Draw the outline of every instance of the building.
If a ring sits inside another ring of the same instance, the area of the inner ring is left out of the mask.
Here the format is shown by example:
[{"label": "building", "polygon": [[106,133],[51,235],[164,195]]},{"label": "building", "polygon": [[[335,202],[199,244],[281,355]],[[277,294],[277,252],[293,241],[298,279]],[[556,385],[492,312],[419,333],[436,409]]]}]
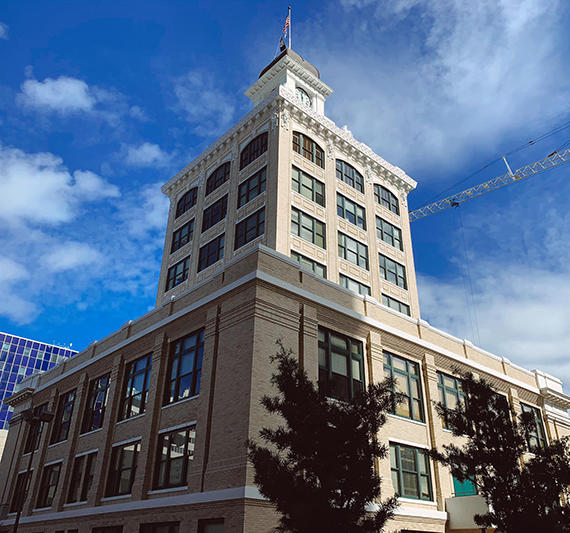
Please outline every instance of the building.
[{"label": "building", "polygon": [[67,348],[31,340],[21,337],[0,332],[0,457],[1,457],[8,431],[8,427],[13,410],[3,401],[13,394],[16,386],[22,379],[35,373],[47,371],[56,365],[77,352]]},{"label": "building", "polygon": [[[246,439],[258,437],[259,429],[270,421],[258,400],[271,391],[269,356],[275,352],[275,339],[294,349],[307,372],[332,398],[348,398],[366,383],[393,373],[400,378],[407,399],[390,418],[381,435],[389,443],[393,460],[380,463],[384,496],[397,491],[403,497],[390,531],[476,532],[471,517],[482,501],[469,486],[457,484],[448,471],[428,460],[424,450],[452,440],[433,410],[434,400],[457,401],[462,394],[453,368],[467,369],[487,378],[518,410],[529,409],[536,414],[535,446],[570,433],[570,398],[563,393],[561,380],[538,371],[530,371],[439,330],[420,319],[406,197],[417,183],[325,117],[325,102],[332,90],[322,82],[316,68],[288,49],[267,66],[246,94],[254,101],[252,110],[163,187],[171,202],[156,308],[46,373],[26,379],[8,401],[16,409],[7,441],[8,457],[1,464],[2,501],[8,513],[0,525],[9,528],[24,494],[28,450],[37,450],[33,456],[30,489],[24,503],[20,529],[30,533],[178,533],[267,533],[276,523],[275,511],[254,486],[252,468],[247,461]],[[56,413],[49,426],[36,426],[31,439],[19,413],[30,407]]]}]

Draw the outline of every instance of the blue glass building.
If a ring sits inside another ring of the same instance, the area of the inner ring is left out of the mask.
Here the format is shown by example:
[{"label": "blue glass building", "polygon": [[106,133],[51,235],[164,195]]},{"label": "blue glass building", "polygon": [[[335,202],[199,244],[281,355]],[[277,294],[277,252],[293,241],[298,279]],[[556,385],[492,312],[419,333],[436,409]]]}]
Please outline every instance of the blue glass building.
[{"label": "blue glass building", "polygon": [[9,421],[12,415],[12,410],[4,403],[4,399],[12,395],[17,384],[26,376],[39,372],[43,372],[52,368],[57,364],[77,353],[77,351],[24,338],[0,332],[0,430],[7,430]]}]

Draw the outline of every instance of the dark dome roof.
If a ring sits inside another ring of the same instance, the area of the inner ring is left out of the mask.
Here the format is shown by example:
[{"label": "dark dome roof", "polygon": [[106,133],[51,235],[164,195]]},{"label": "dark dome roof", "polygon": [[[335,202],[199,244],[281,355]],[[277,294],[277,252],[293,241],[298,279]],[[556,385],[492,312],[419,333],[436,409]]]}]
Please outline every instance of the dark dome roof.
[{"label": "dark dome roof", "polygon": [[307,61],[294,51],[288,48],[281,53],[268,65],[260,72],[259,79],[271,68],[286,55],[287,55],[306,69],[319,79],[320,79],[320,74],[317,68]]}]

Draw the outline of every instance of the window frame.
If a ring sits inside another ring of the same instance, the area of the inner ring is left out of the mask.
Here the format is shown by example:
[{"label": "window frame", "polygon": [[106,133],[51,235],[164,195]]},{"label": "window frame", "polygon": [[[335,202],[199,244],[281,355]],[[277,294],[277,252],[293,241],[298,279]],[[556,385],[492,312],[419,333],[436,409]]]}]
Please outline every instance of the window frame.
[{"label": "window frame", "polygon": [[[406,391],[402,390],[400,391],[407,399],[394,406],[393,415],[418,422],[425,423],[426,421],[423,394],[420,364],[390,352],[383,351],[384,360],[383,367],[385,375],[395,379],[399,378],[404,381]],[[405,370],[394,365],[394,358],[405,365]],[[404,404],[407,404],[408,415],[398,411]],[[414,397],[412,383],[416,383],[418,393],[418,397]],[[416,417],[414,406],[416,405],[420,415]],[[409,369],[416,369],[414,372]],[[398,390],[395,386],[394,391]]]},{"label": "window frame", "polygon": [[264,131],[251,140],[240,152],[240,171],[242,170],[262,155],[268,151],[268,132]]},{"label": "window frame", "polygon": [[[401,444],[398,442],[390,441],[389,445],[390,449],[390,464],[392,484],[394,485],[394,473],[397,477],[397,487],[393,487],[395,492],[399,497],[424,501],[433,501],[434,497],[433,484],[431,472],[431,466],[427,450],[418,447]],[[411,475],[415,475],[418,489],[417,496],[401,493],[400,490],[405,490],[404,479],[404,473]],[[404,469],[402,462],[402,449],[410,450],[414,452],[414,456],[415,470]],[[422,478],[427,479],[427,485],[429,489],[429,495],[425,498],[422,492]],[[424,462],[426,472],[422,474],[420,464],[420,455]],[[392,459],[394,459],[395,467],[393,464]]]},{"label": "window frame", "polygon": [[238,184],[238,192],[237,209],[242,207],[258,196],[265,192],[266,188],[267,174],[267,167],[265,166]]},{"label": "window frame", "polygon": [[364,179],[362,175],[351,165],[345,161],[340,159],[335,159],[336,178],[347,184],[359,192],[364,194]]},{"label": "window frame", "polygon": [[[339,284],[343,287],[362,296],[371,296],[371,287],[352,278],[341,273],[339,273]],[[357,291],[349,287],[350,283],[356,284]],[[364,292],[361,292],[363,288],[368,289]]]},{"label": "window frame", "polygon": [[35,509],[46,508],[52,506],[57,494],[57,487],[59,483],[63,461],[58,462],[43,467],[42,474],[37,497]]},{"label": "window frame", "polygon": [[[223,259],[225,247],[225,232],[215,237],[199,248],[199,253],[197,271],[197,273],[213,265]],[[215,260],[211,262],[207,262],[214,258]]]},{"label": "window frame", "polygon": [[236,223],[234,239],[234,251],[244,246],[250,242],[264,235],[265,231],[265,207],[262,208]]},{"label": "window frame", "polygon": [[356,202],[338,192],[337,193],[337,215],[352,224],[366,232],[366,209]]},{"label": "window frame", "polygon": [[[136,440],[120,445],[112,446],[111,455],[105,493],[105,497],[121,496],[131,494],[138,464],[138,455],[140,451],[141,440]],[[121,483],[122,473],[129,471],[129,488],[126,492],[121,490]],[[130,447],[133,447],[133,453],[132,462],[129,467],[124,465],[125,450]]]},{"label": "window frame", "polygon": [[374,195],[376,203],[381,206],[387,209],[393,213],[399,216],[400,214],[399,200],[397,196],[391,191],[387,188],[379,184],[374,183]]},{"label": "window frame", "polygon": [[[196,429],[196,423],[177,429],[163,432],[158,435],[156,453],[153,489],[158,490],[178,487],[187,486],[188,482],[187,478],[190,462],[193,460],[195,447]],[[181,457],[183,464],[181,476],[181,481],[177,483],[170,480],[172,464],[176,459],[171,458],[172,445],[170,439],[174,434],[178,434],[183,432],[186,433],[183,452]],[[165,438],[169,438],[168,452],[165,460],[162,451]],[[161,468],[164,463],[164,475],[165,483],[160,483],[160,478]]]},{"label": "window frame", "polygon": [[209,176],[206,181],[205,196],[207,196],[213,192],[220,187],[229,180],[230,176],[231,168],[231,161],[226,161],[217,167]]},{"label": "window frame", "polygon": [[[535,428],[534,431],[529,432],[527,444],[532,454],[537,450],[545,449],[548,443],[541,411],[539,408],[523,402],[520,402],[521,409],[521,413],[530,413],[534,415],[534,424]],[[536,445],[532,445],[532,439],[536,439]]]},{"label": "window frame", "polygon": [[[298,262],[301,266],[306,268],[310,270],[314,273],[326,279],[327,279],[327,266],[316,261],[298,252],[291,250],[291,258]],[[316,270],[318,267],[322,268],[322,274]]]},{"label": "window frame", "polygon": [[195,219],[193,218],[180,227],[173,231],[170,252],[171,254],[175,252],[180,249],[187,244],[192,241],[193,237],[194,229],[194,225]]},{"label": "window frame", "polygon": [[[102,428],[104,419],[110,384],[110,373],[108,373],[93,379],[89,382],[87,398],[80,433],[82,434]],[[97,422],[96,415],[100,414],[100,418]]]},{"label": "window frame", "polygon": [[376,214],[376,228],[377,238],[399,250],[403,251],[402,233],[401,229]]},{"label": "window frame", "polygon": [[[139,415],[144,413],[146,409],[146,402],[148,394],[150,379],[152,368],[152,352],[143,356],[128,362],[125,369],[123,384],[121,391],[121,397],[119,411],[119,420],[125,420]],[[139,375],[144,375],[142,388],[140,392],[133,393],[136,379]],[[141,396],[140,407],[140,411],[133,414],[133,404],[135,397]],[[138,363],[144,360],[145,365],[137,370]]]},{"label": "window frame", "polygon": [[[411,317],[411,310],[409,305],[386,294],[382,293],[382,305],[383,305],[400,313]],[[397,307],[390,305],[390,301],[397,305]],[[402,312],[402,306],[406,310]]]},{"label": "window frame", "polygon": [[[180,527],[180,522],[176,521],[171,521],[169,522],[159,522],[145,523],[141,523],[139,527],[139,533],[161,533],[161,528],[167,528],[166,533],[175,533],[179,533]],[[165,533],[163,530],[162,533]]]},{"label": "window frame", "polygon": [[[39,424],[28,424],[26,439],[24,443],[23,454],[26,454],[39,449],[39,445],[46,423],[41,421]],[[44,413],[48,411],[48,402],[47,402],[33,408],[34,417],[39,418]]]},{"label": "window frame", "polygon": [[27,495],[26,490],[33,473],[33,469],[28,470],[30,471],[26,471],[17,473],[13,492],[11,496],[9,511],[11,513],[15,513],[23,509]]},{"label": "window frame", "polygon": [[[454,408],[448,405],[447,394],[453,395],[457,406],[461,402],[465,407],[467,400],[467,395],[463,388],[463,381],[459,378],[437,370],[438,380],[438,386],[437,384],[439,401],[446,408],[452,409]],[[448,428],[446,417],[442,417],[442,427],[446,429]],[[453,381],[453,386],[446,386],[445,379]]]},{"label": "window frame", "polygon": [[198,192],[198,187],[193,187],[181,196],[177,203],[176,210],[175,219],[179,218],[183,214],[190,210],[191,208],[195,206],[197,202]]},{"label": "window frame", "polygon": [[50,445],[67,440],[72,420],[76,396],[76,388],[59,395],[58,404],[50,439]]},{"label": "window frame", "polygon": [[[292,206],[291,209],[291,233],[306,241],[326,250],[326,223],[319,220],[309,215],[297,208]],[[302,234],[302,229],[310,233],[312,237],[311,240],[306,239]],[[307,225],[307,222],[311,224],[310,229]],[[322,241],[322,245],[315,241]]]},{"label": "window frame", "polygon": [[[379,266],[381,277],[388,282],[405,290],[409,289],[408,288],[406,270],[406,266],[379,252]],[[389,274],[393,275],[395,282],[388,278]],[[394,267],[395,268],[391,269],[392,265],[387,262],[393,263]]]},{"label": "window frame", "polygon": [[227,215],[228,193],[211,204],[204,208],[202,218],[201,233],[203,233],[225,219]]},{"label": "window frame", "polygon": [[[367,245],[340,231],[338,231],[338,253],[339,257],[359,267],[369,271],[369,262],[368,247]],[[356,243],[356,250],[349,247],[349,243]],[[354,260],[348,258],[354,256]]]},{"label": "window frame", "polygon": [[[188,256],[168,268],[165,289],[165,293],[187,280],[189,276],[189,271],[191,259],[191,256]],[[182,270],[176,270],[180,268]]]},{"label": "window frame", "polygon": [[73,503],[86,502],[88,497],[89,492],[93,484],[97,453],[97,451],[86,454],[83,454],[75,457],[74,460],[66,498],[66,503]]},{"label": "window frame", "polygon": [[324,169],[325,167],[325,163],[324,150],[310,137],[298,131],[293,131],[292,142],[293,149],[294,151],[318,166]]},{"label": "window frame", "polygon": [[[322,207],[326,207],[325,190],[325,183],[293,165],[292,168],[292,190]],[[310,184],[310,188],[303,183],[303,178],[307,179]]]}]

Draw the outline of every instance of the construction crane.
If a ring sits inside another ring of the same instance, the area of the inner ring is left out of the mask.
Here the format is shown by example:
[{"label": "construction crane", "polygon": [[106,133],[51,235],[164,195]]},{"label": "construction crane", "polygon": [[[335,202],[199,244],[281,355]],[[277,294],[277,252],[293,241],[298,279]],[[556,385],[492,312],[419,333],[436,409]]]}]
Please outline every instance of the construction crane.
[{"label": "construction crane", "polygon": [[513,174],[505,157],[502,157],[509,171],[505,174],[500,176],[425,206],[409,212],[409,221],[413,222],[451,207],[456,207],[466,201],[503,187],[539,173],[554,168],[570,161],[570,148],[560,152],[556,151],[543,159],[517,169]]}]

